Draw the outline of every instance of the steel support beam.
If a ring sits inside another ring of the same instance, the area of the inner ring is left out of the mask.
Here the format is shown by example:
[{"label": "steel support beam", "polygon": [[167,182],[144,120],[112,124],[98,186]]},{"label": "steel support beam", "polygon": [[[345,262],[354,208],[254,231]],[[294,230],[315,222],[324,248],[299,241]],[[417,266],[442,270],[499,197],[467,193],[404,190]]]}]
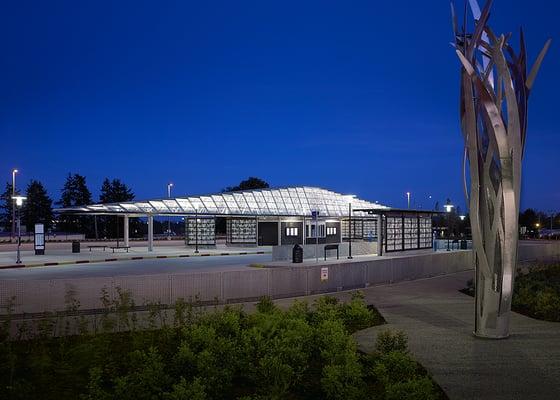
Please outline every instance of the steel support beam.
[{"label": "steel support beam", "polygon": [[123,226],[124,242],[124,246],[127,247],[129,246],[129,216],[127,215],[124,216]]},{"label": "steel support beam", "polygon": [[148,251],[151,252],[153,251],[153,216],[149,214],[148,219]]}]

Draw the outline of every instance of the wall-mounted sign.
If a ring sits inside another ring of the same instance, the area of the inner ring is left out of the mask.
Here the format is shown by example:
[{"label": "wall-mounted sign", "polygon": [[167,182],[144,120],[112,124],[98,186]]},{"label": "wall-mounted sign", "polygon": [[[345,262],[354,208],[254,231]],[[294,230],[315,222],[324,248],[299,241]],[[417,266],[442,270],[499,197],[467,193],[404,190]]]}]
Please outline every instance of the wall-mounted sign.
[{"label": "wall-mounted sign", "polygon": [[328,280],[328,267],[322,267],[321,270],[321,278],[320,278],[322,282]]},{"label": "wall-mounted sign", "polygon": [[34,237],[34,243],[35,255],[44,255],[45,249],[45,240],[44,225],[42,224],[35,224]]}]

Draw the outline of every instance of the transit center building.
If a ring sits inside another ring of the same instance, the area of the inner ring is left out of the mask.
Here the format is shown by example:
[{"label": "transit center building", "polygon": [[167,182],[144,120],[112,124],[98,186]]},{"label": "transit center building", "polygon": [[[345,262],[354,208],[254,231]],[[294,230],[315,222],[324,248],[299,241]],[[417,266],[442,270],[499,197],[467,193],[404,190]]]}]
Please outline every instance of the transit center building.
[{"label": "transit center building", "polygon": [[148,227],[148,250],[152,252],[154,244],[153,223],[154,217],[183,217],[185,221],[185,246],[214,246],[216,242],[216,218],[226,218],[226,244],[233,246],[272,246],[274,260],[290,259],[293,246],[297,244],[303,247],[305,259],[314,256],[318,250],[322,254],[327,249],[337,248],[342,256],[350,255],[381,254],[388,252],[406,251],[433,248],[432,219],[433,211],[398,209],[320,188],[304,186],[300,187],[271,188],[229,192],[204,195],[103,204],[95,204],[56,210],[64,214],[99,215],[112,215],[124,218],[124,246],[129,246],[129,218],[146,218]]}]

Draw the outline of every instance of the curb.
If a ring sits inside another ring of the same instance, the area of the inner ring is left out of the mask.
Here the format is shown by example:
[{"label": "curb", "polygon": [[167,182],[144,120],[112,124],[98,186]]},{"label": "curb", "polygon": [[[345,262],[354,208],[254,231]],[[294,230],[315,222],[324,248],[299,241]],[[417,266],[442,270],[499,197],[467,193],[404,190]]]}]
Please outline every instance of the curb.
[{"label": "curb", "polygon": [[95,260],[79,260],[73,261],[49,262],[34,264],[17,264],[0,266],[0,270],[7,269],[32,268],[33,267],[56,266],[78,264],[99,263],[112,262],[125,261],[140,260],[181,258],[223,256],[246,255],[252,255],[271,254],[271,252],[263,251],[258,251],[254,252],[219,253],[214,254],[210,253],[189,254],[169,255],[145,256],[135,256],[123,258],[111,258]]}]

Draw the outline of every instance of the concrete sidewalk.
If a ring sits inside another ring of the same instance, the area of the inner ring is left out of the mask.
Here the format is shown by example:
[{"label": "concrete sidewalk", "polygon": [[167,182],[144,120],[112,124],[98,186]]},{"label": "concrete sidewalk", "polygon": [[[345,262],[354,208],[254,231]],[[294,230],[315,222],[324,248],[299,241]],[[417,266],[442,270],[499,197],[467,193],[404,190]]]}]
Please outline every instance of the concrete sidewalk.
[{"label": "concrete sidewalk", "polygon": [[[35,255],[32,250],[25,250],[21,252],[22,264],[16,265],[16,251],[0,251],[0,269],[78,264],[94,263],[116,261],[125,261],[136,260],[193,257],[258,254],[266,254],[271,252],[270,247],[251,248],[245,247],[234,247],[219,245],[213,248],[200,248],[199,253],[194,253],[194,249],[180,245],[166,245],[155,247],[151,253],[146,246],[133,245],[128,252],[120,249],[113,253],[109,246],[116,246],[112,243],[82,243],[81,253],[71,253],[71,245],[67,243],[64,247],[59,244],[48,249],[45,255]],[[96,248],[90,251],[87,245],[99,244],[108,246],[105,250]]]},{"label": "concrete sidewalk", "polygon": [[458,292],[473,275],[472,271],[439,277],[365,289],[366,301],[375,305],[385,318],[389,325],[367,329],[356,334],[358,342],[363,350],[369,351],[373,350],[377,332],[391,327],[405,331],[408,335],[411,353],[431,374],[452,400],[459,399],[560,399],[560,323],[539,321],[512,312],[510,339],[496,341],[475,338],[472,334],[474,323],[474,299]]}]

